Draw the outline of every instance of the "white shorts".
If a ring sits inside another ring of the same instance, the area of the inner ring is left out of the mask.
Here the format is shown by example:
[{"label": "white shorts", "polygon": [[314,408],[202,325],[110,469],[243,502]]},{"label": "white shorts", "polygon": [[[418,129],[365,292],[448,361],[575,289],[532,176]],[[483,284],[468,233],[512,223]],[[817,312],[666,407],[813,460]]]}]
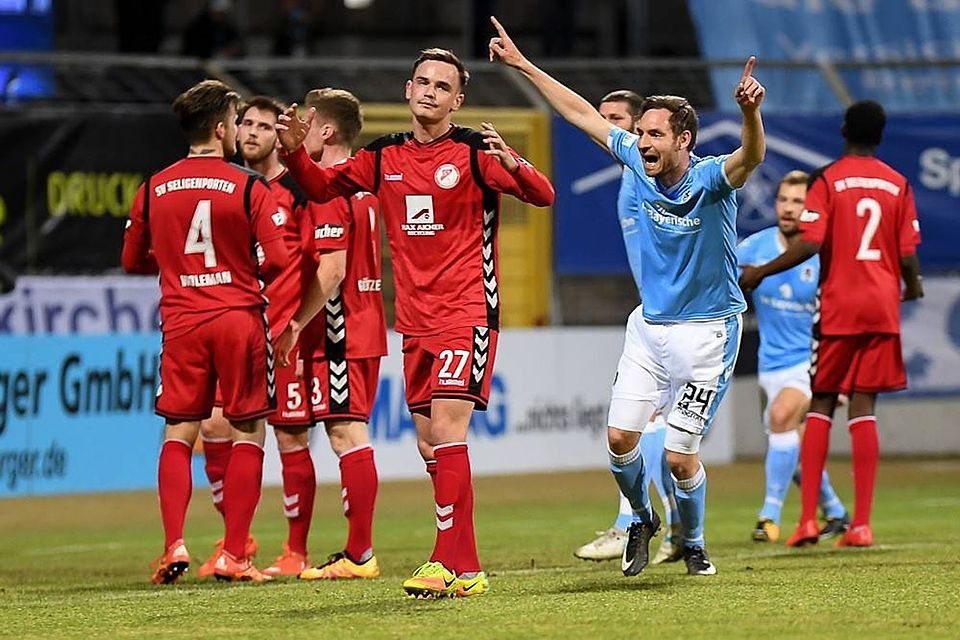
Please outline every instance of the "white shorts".
[{"label": "white shorts", "polygon": [[763,413],[763,425],[769,429],[769,414],[771,405],[776,398],[785,388],[795,388],[804,394],[807,399],[811,398],[810,377],[809,373],[810,365],[809,360],[789,367],[758,373],[758,382],[765,395],[765,403]]},{"label": "white shorts", "polygon": [[[742,327],[740,314],[716,321],[652,324],[644,320],[639,306],[628,318],[624,345],[612,391],[609,426],[626,430],[641,431],[652,413],[645,408],[663,409],[668,423],[673,429],[698,436],[706,435],[720,402],[728,389],[739,347]],[[644,407],[645,418],[640,425],[624,419],[628,406]],[[614,423],[613,419],[621,419],[622,424]]]}]

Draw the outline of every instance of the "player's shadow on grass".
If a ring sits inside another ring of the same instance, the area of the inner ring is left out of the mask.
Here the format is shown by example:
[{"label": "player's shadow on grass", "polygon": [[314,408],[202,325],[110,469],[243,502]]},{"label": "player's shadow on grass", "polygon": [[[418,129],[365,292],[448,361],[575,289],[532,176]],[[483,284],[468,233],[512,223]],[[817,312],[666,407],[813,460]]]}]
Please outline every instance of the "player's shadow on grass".
[{"label": "player's shadow on grass", "polygon": [[641,575],[634,577],[625,577],[620,575],[612,574],[610,575],[585,577],[549,590],[551,593],[564,594],[596,593],[631,592],[654,592],[671,589],[674,581],[673,576],[669,577],[659,575],[654,577],[646,575]]}]

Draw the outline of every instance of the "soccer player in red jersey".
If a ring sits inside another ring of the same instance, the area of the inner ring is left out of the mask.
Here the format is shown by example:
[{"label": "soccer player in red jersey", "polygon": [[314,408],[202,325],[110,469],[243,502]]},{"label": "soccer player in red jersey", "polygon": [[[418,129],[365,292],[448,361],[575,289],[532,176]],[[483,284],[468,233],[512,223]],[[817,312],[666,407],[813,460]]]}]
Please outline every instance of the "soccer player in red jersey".
[{"label": "soccer player in red jersey", "polygon": [[[311,252],[320,254],[312,273],[312,286],[307,290],[287,332],[278,339],[278,356],[283,363],[297,336],[314,419],[324,423],[332,449],[338,457],[341,476],[343,510],[348,522],[347,545],[320,565],[300,572],[300,579],[335,579],[372,578],[379,575],[379,564],[373,552],[372,531],[378,476],[368,432],[368,424],[378,383],[380,360],[386,353],[386,327],[381,289],[379,203],[373,194],[362,192],[321,204],[310,203],[311,222],[310,231]],[[320,167],[330,167],[346,162],[363,125],[359,100],[347,91],[325,88],[309,92],[305,102],[317,111],[316,121],[304,146]]]},{"label": "soccer player in red jersey", "polygon": [[[905,177],[875,157],[886,120],[882,105],[870,100],[854,103],[846,111],[841,131],[846,143],[843,157],[812,174],[801,221],[802,241],[792,245],[776,259],[758,267],[744,267],[740,285],[746,290],[753,289],[767,276],[792,268],[819,251],[821,263],[819,306],[814,318],[813,349],[811,360],[811,387],[813,394],[801,448],[802,484],[802,514],[797,530],[786,543],[793,547],[818,542],[816,512],[820,480],[828,448],[829,432],[839,393],[850,395],[848,427],[851,435],[855,499],[854,521],[837,546],[870,546],[873,541],[870,519],[879,449],[874,409],[877,393],[905,389],[906,379],[900,344],[900,301],[921,298],[923,294],[916,248],[921,239],[912,190]],[[901,276],[906,286],[901,293]]]},{"label": "soccer player in red jersey", "polygon": [[[156,411],[166,419],[165,438],[159,460],[158,489],[166,540],[153,577],[155,583],[173,583],[189,567],[189,555],[183,540],[183,526],[191,493],[191,454],[202,420],[210,416],[218,383],[223,396],[224,414],[233,427],[234,447],[224,479],[225,544],[216,564],[216,575],[222,579],[260,581],[266,579],[245,555],[250,525],[259,499],[263,459],[264,419],[276,405],[272,348],[260,278],[273,279],[290,261],[290,249],[282,234],[285,217],[261,175],[223,161],[236,151],[238,94],[219,81],[206,80],[180,95],[172,105],[191,150],[186,158],[148,177],[133,201],[122,253],[122,267],[129,273],[160,272],[163,343]],[[265,259],[259,269],[253,249],[259,241]]]},{"label": "soccer player in red jersey", "polygon": [[[307,209],[310,205],[279,160],[275,124],[284,107],[273,99],[265,96],[255,96],[246,102],[240,115],[239,138],[240,153],[246,166],[265,177],[285,217],[284,230],[295,249],[283,270],[265,290],[268,301],[267,314],[272,336],[279,336],[287,326],[298,306],[303,284],[314,273],[316,261],[312,261],[312,227]],[[276,366],[277,409],[267,418],[276,436],[282,467],[284,512],[288,520],[288,537],[282,554],[262,572],[268,576],[295,575],[309,566],[307,558],[307,540],[312,514],[316,482],[314,466],[309,450],[308,430],[312,425],[312,414],[305,386],[292,366]],[[216,406],[212,417],[201,425],[207,472],[216,506],[222,489],[223,470],[230,458],[233,443],[230,437],[229,425],[223,416],[221,407]],[[199,568],[198,577],[203,578],[213,575],[222,540],[210,559]],[[251,539],[247,544],[247,554],[256,553],[256,543]]]},{"label": "soccer player in red jersey", "polygon": [[408,594],[419,596],[475,595],[489,588],[477,555],[473,521],[473,492],[466,436],[473,409],[486,409],[500,325],[500,300],[497,232],[501,194],[505,192],[537,206],[550,206],[555,193],[549,180],[507,146],[492,125],[486,122],[480,132],[454,125],[450,119],[463,103],[468,74],[462,62],[451,51],[428,48],[415,62],[404,93],[413,116],[413,131],[389,135],[374,141],[345,163],[325,168],[314,165],[302,145],[316,113],[309,111],[305,120],[298,117],[293,106],[280,118],[280,139],[287,152],[287,165],[310,198],[323,201],[365,190],[379,197],[392,253],[397,293],[397,329],[403,336],[405,390],[418,434],[418,446],[434,484],[437,533],[433,554],[403,585]]}]

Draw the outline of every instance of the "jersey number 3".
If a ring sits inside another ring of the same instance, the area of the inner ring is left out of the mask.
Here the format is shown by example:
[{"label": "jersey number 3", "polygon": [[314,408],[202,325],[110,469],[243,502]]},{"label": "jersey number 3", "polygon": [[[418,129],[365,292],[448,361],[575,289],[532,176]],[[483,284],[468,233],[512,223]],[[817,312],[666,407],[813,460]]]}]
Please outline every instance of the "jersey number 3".
[{"label": "jersey number 3", "polygon": [[184,251],[186,255],[201,253],[204,257],[204,267],[209,268],[217,267],[217,260],[212,237],[211,212],[211,200],[199,200],[195,209],[187,235]]},{"label": "jersey number 3", "polygon": [[862,234],[858,251],[856,255],[856,260],[867,261],[877,261],[881,260],[881,252],[879,248],[870,248],[870,245],[876,233],[880,223],[882,214],[880,203],[876,200],[871,198],[861,198],[856,205],[856,213],[858,217],[864,217],[865,214],[870,214]]}]

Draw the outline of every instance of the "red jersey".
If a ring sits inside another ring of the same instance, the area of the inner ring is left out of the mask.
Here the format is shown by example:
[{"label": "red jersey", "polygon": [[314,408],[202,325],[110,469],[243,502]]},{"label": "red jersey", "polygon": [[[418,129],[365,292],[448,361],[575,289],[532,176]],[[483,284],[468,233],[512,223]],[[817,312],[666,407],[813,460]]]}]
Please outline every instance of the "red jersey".
[{"label": "red jersey", "polygon": [[907,179],[877,158],[847,155],[814,173],[806,197],[805,210],[800,217],[803,240],[820,245],[820,332],[824,335],[852,335],[868,333],[899,334],[901,289],[900,257],[914,255],[920,236],[913,194]]},{"label": "red jersey", "polygon": [[[159,268],[161,289],[160,308],[164,333],[170,338],[183,333],[229,309],[264,307],[260,274],[271,279],[290,261],[284,230],[285,217],[262,176],[217,157],[187,157],[147,178],[133,201],[122,253],[122,265],[127,272],[143,272]],[[262,246],[265,260],[258,270],[255,248],[256,241]]]},{"label": "red jersey", "polygon": [[302,297],[305,278],[316,273],[316,265],[312,244],[313,228],[308,208],[309,202],[286,169],[280,174],[269,182],[270,190],[274,195],[281,211],[286,217],[284,231],[288,238],[299,238],[299,242],[293,248],[290,261],[285,265],[283,271],[266,287],[266,296],[269,302],[267,313],[272,336],[276,338],[284,330],[299,307]]},{"label": "red jersey", "polygon": [[[324,308],[305,328],[301,335],[300,344],[304,358],[336,360],[379,357],[387,354],[385,318],[382,295],[382,279],[380,250],[379,201],[370,193],[360,192],[349,198],[339,198],[323,204],[312,204],[310,210],[312,217],[311,232],[312,252],[324,252],[346,250],[346,266],[344,278],[338,290],[331,297]],[[310,276],[315,277],[316,266]]]},{"label": "red jersey", "polygon": [[510,149],[520,166],[514,174],[506,171],[495,157],[484,153],[483,133],[453,125],[447,134],[426,144],[416,141],[411,132],[390,135],[377,139],[345,163],[324,169],[317,167],[302,148],[289,155],[287,165],[310,198],[322,201],[367,190],[379,197],[392,253],[396,287],[397,331],[412,336],[433,335],[450,328],[478,326],[500,329],[500,299],[497,228],[499,224],[500,194],[506,193],[539,207],[552,205],[555,191],[547,178]]}]

